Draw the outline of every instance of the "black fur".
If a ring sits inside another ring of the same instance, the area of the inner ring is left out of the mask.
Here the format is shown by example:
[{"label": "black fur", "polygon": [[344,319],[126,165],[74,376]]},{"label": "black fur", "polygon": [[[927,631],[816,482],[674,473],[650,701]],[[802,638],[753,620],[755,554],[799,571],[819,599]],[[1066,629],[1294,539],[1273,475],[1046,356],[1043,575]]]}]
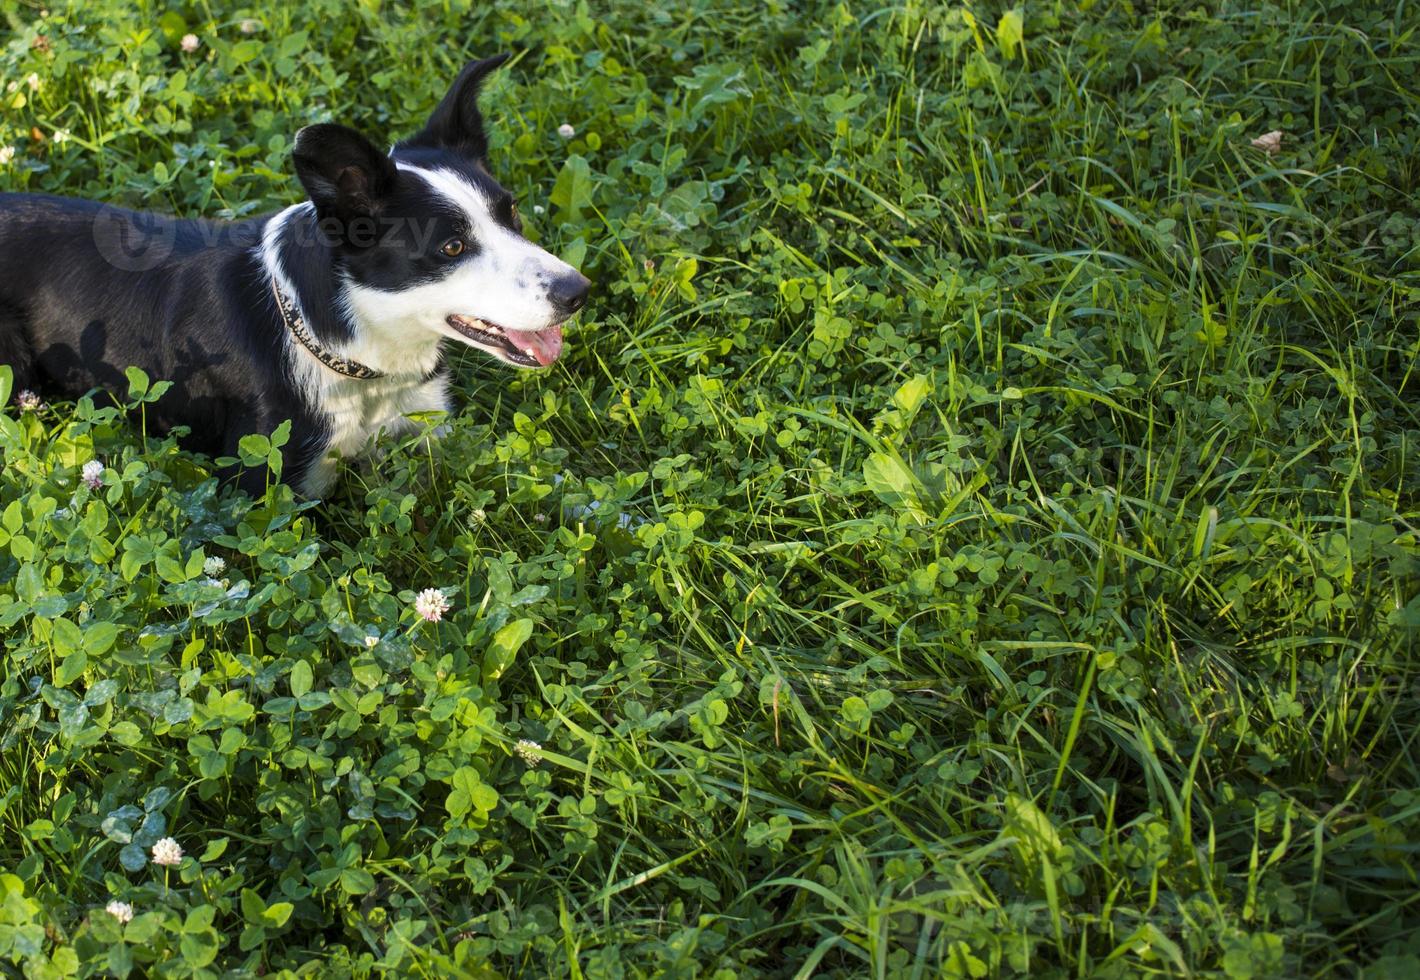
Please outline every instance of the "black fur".
[{"label": "black fur", "polygon": [[[13,365],[16,390],[31,388],[72,399],[96,389],[122,399],[129,388],[123,368],[136,364],[153,377],[175,382],[149,417],[161,429],[181,424],[191,430],[185,441],[194,450],[215,455],[235,455],[238,439],[248,432],[268,432],[288,417],[308,441],[320,424],[288,385],[272,382],[285,373],[281,325],[255,250],[265,219],[239,223],[184,221],[120,210],[85,201],[39,195],[2,194],[0,198],[0,360]],[[148,250],[168,252],[160,262],[144,261]]]},{"label": "black fur", "polygon": [[469,63],[461,72],[444,98],[432,113],[425,127],[419,133],[399,146],[425,146],[443,149],[472,160],[486,163],[487,143],[483,121],[477,101],[479,91],[486,77],[506,61],[510,55],[500,55]]}]

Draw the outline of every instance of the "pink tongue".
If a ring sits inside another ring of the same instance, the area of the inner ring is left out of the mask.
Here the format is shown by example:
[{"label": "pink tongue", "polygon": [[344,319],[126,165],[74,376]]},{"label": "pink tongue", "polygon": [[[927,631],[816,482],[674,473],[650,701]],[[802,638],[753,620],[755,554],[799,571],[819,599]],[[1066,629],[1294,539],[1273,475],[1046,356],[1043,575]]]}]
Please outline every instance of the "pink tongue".
[{"label": "pink tongue", "polygon": [[563,343],[562,332],[560,326],[552,326],[536,331],[521,331],[505,329],[505,333],[514,346],[522,351],[530,352],[540,365],[547,366],[554,362],[560,355]]}]

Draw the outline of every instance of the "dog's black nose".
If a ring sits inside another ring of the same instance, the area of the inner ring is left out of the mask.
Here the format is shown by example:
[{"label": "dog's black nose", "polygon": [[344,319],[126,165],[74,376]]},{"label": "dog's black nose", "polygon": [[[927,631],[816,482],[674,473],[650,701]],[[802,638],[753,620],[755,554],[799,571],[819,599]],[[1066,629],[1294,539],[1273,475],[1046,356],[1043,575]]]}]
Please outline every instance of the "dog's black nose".
[{"label": "dog's black nose", "polygon": [[591,286],[590,280],[574,271],[553,281],[549,287],[548,293],[550,301],[558,311],[568,316],[574,314],[584,306]]}]

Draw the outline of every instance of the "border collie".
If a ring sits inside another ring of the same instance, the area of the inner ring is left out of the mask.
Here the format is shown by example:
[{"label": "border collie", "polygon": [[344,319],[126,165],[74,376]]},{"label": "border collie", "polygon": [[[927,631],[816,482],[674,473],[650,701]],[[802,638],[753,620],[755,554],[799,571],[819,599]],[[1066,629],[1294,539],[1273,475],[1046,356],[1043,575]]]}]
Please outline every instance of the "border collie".
[{"label": "border collie", "polygon": [[[161,428],[187,427],[189,448],[212,455],[235,456],[240,437],[293,421],[283,476],[308,496],[321,496],[336,477],[336,458],[357,455],[378,432],[413,431],[407,414],[450,408],[441,345],[448,339],[478,348],[513,366],[532,368],[553,364],[563,348],[561,325],[583,306],[591,283],[577,271],[523,237],[515,202],[488,172],[486,130],[476,101],[480,84],[508,55],[468,63],[420,131],[384,153],[359,133],[337,124],[317,124],[297,132],[291,157],[310,200],[265,217],[233,223],[177,220],[57,196],[0,194],[0,362],[13,365],[16,389],[35,388],[73,399],[96,389],[120,395],[128,390],[123,369],[132,364],[174,385],[148,416]],[[265,474],[249,472],[242,482],[259,491]]]}]

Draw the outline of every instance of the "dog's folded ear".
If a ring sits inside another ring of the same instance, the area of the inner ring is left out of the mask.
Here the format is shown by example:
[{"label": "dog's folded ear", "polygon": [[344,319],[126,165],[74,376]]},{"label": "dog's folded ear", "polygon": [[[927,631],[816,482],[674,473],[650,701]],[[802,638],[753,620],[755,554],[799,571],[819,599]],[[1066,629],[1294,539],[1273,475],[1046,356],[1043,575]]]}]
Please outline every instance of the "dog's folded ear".
[{"label": "dog's folded ear", "polygon": [[297,132],[292,152],[296,172],[321,218],[333,218],[343,221],[377,215],[383,198],[390,192],[398,173],[393,161],[358,132],[338,124],[314,124]]},{"label": "dog's folded ear", "polygon": [[448,149],[474,159],[485,159],[487,151],[487,142],[482,116],[477,103],[479,91],[487,76],[510,58],[506,53],[469,63],[464,67],[440,103],[436,106],[423,129],[400,145],[433,147]]}]

